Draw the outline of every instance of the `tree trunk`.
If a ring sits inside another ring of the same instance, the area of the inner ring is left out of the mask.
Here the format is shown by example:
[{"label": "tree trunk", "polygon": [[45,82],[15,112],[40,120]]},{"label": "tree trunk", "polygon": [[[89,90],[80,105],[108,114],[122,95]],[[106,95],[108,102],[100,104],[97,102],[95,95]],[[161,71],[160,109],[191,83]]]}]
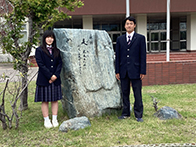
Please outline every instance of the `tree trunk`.
[{"label": "tree trunk", "polygon": [[6,131],[7,127],[5,116],[0,114],[0,118],[1,116],[0,120],[2,121],[2,125],[4,131],[5,129]]},{"label": "tree trunk", "polygon": [[2,122],[2,126],[4,130],[7,129],[6,118],[4,114],[5,114],[5,104],[4,106],[5,102],[5,93],[8,86],[9,78],[7,81],[6,79],[6,84],[4,90],[3,89],[2,103],[0,106],[0,112],[3,114],[0,114],[0,119]]},{"label": "tree trunk", "polygon": [[[28,109],[28,87],[26,87],[24,91],[22,93],[20,99],[21,100],[19,110],[22,110],[20,111]],[[27,72],[28,74],[28,70],[27,61],[20,70],[20,71],[22,74],[22,89],[26,86],[28,82],[28,78],[26,77],[28,77]]]}]

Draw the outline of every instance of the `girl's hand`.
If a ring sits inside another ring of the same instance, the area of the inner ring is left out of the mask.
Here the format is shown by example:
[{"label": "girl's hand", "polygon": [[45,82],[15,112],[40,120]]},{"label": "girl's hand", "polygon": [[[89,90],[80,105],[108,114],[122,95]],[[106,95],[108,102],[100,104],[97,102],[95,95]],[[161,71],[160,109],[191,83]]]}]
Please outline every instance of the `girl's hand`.
[{"label": "girl's hand", "polygon": [[50,85],[52,83],[54,82],[51,80],[49,80]]},{"label": "girl's hand", "polygon": [[50,80],[53,82],[58,78],[54,75],[53,75]]}]

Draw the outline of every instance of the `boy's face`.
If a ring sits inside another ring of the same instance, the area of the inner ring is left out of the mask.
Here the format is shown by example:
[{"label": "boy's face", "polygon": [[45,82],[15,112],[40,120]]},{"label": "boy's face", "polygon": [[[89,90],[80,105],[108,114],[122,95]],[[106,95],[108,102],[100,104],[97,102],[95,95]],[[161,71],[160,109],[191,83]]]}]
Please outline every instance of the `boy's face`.
[{"label": "boy's face", "polygon": [[129,33],[133,32],[136,26],[137,25],[133,23],[135,22],[127,20],[125,23],[125,28],[128,33]]}]

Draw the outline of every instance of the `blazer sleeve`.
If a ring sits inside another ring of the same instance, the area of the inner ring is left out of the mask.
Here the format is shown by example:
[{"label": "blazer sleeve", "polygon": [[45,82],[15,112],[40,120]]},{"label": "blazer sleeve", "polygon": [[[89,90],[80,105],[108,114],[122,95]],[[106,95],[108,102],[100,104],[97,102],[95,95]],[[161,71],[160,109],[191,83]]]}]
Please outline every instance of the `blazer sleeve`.
[{"label": "blazer sleeve", "polygon": [[141,54],[140,59],[140,64],[141,62],[140,70],[140,74],[144,74],[145,76],[146,72],[146,43],[145,38],[143,35],[141,39],[140,50],[141,48],[140,53],[141,53],[140,56]]},{"label": "blazer sleeve", "polygon": [[115,60],[115,72],[116,74],[121,72],[119,71],[120,69],[120,49],[119,38],[118,36],[116,43],[116,49],[115,53],[116,51]]},{"label": "blazer sleeve", "polygon": [[56,72],[55,70],[54,76],[55,74],[57,78],[60,78],[60,76],[62,65],[62,59],[60,55],[59,54],[57,65]]},{"label": "blazer sleeve", "polygon": [[44,54],[44,52],[39,48],[37,48],[35,54],[36,61],[39,67],[39,70],[42,74],[43,72],[44,77],[45,76],[49,81],[52,76],[52,73],[50,71],[45,65],[43,61],[42,54]]}]

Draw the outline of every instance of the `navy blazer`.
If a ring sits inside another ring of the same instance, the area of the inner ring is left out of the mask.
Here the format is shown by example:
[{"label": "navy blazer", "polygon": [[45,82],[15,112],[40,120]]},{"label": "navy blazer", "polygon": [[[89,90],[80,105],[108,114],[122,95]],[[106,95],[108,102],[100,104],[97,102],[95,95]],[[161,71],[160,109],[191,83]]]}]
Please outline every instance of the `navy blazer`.
[{"label": "navy blazer", "polygon": [[135,32],[129,45],[127,43],[126,34],[123,35],[117,38],[116,49],[116,58],[115,65],[116,67],[115,72],[120,74],[120,78],[125,78],[127,72],[130,79],[140,79],[140,74],[146,74],[146,44],[145,37],[142,35],[136,33]]},{"label": "navy blazer", "polygon": [[37,79],[36,84],[42,86],[48,86],[50,84],[49,81],[51,79],[52,75],[55,75],[57,78],[54,82],[55,85],[60,85],[61,83],[60,74],[62,65],[62,61],[61,56],[54,58],[54,56],[52,55],[48,55],[43,51],[41,47],[37,47],[36,50],[35,55],[36,61],[39,67]]}]

